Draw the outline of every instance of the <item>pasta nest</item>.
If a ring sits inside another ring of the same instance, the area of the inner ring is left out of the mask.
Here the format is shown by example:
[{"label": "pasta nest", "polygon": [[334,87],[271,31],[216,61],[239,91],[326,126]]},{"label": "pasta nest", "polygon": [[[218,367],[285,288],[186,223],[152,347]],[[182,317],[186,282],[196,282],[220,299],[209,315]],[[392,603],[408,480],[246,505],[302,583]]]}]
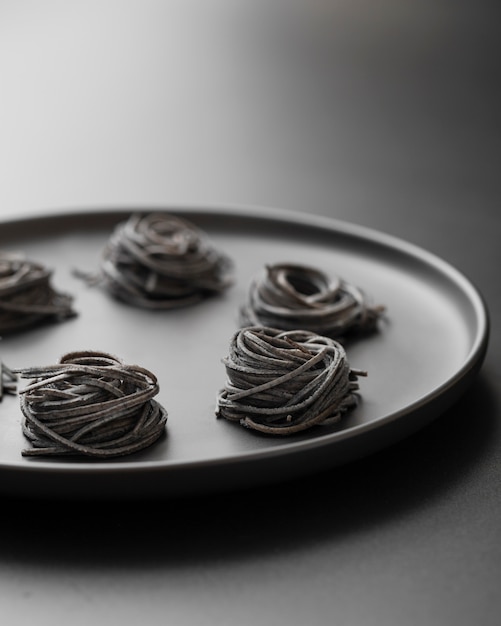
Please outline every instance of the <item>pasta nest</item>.
[{"label": "pasta nest", "polygon": [[134,214],[126,221],[117,225],[103,251],[100,267],[102,273],[96,282],[102,282],[111,294],[121,300],[144,308],[161,309],[175,308],[193,304],[210,295],[222,292],[233,283],[233,263],[227,255],[217,250],[203,231],[187,220],[164,213]]},{"label": "pasta nest", "polygon": [[23,378],[35,379],[19,392],[23,416],[23,432],[33,446],[21,452],[25,456],[56,455],[83,455],[88,457],[105,458],[130,454],[151,445],[164,433],[167,416],[165,409],[152,398],[160,391],[157,379],[151,372],[137,365],[126,365],[115,357],[103,352],[72,352],[63,356],[58,364],[41,367],[33,367],[16,371]]},{"label": "pasta nest", "polygon": [[280,263],[266,266],[263,272],[253,279],[249,289],[247,301],[241,309],[241,327],[260,325],[287,330],[304,329],[324,335],[338,338],[352,332],[366,332],[374,330],[380,317],[384,310],[383,306],[372,306],[367,295],[359,288],[336,276],[331,277],[316,268],[295,264]]},{"label": "pasta nest", "polygon": [[358,377],[367,373],[350,368],[343,346],[333,339],[304,330],[284,331],[267,327],[247,327],[236,332],[232,339],[228,356],[223,359],[227,376],[226,386],[218,393],[216,414],[231,421],[239,422],[242,426],[268,434],[285,435],[305,430],[318,425],[330,425],[337,422],[348,411],[357,405]]}]

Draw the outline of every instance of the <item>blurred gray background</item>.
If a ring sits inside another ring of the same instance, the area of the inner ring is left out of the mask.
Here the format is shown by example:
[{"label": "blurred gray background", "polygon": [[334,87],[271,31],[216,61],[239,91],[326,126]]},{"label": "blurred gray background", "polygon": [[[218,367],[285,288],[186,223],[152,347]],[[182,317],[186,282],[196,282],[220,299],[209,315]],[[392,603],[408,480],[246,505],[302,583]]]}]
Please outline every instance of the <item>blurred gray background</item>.
[{"label": "blurred gray background", "polygon": [[498,219],[500,150],[499,121],[500,89],[497,3],[436,0],[206,0],[89,0],[84,2],[4,0],[0,4],[0,212],[7,214],[94,205],[188,203],[256,204],[324,214],[391,229],[393,208],[405,214],[406,235],[425,226],[437,250],[444,236],[453,237],[453,224],[443,222],[441,207],[454,206],[457,221],[471,221],[471,214],[481,210],[483,219]]}]

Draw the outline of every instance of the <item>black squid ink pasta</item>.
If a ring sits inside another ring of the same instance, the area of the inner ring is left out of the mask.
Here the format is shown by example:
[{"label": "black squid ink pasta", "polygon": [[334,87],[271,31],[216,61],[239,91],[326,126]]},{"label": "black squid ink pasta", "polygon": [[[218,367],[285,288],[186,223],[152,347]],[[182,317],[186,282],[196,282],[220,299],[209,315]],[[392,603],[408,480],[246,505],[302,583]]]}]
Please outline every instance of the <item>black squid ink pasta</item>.
[{"label": "black squid ink pasta", "polygon": [[4,363],[0,359],[0,403],[3,399],[4,395],[16,395],[17,391],[17,374]]},{"label": "black squid ink pasta", "polygon": [[336,276],[330,277],[324,272],[316,268],[297,264],[283,263],[264,266],[264,270],[252,280],[246,301],[240,311],[240,327],[260,325],[287,330],[302,329],[339,339],[349,334],[370,332],[375,330],[379,319],[384,311],[384,306],[373,306],[362,289]]},{"label": "black squid ink pasta", "polygon": [[285,331],[259,326],[240,329],[232,337],[228,356],[223,359],[226,370],[227,380],[225,386],[218,392],[216,415],[238,423],[247,428],[271,435],[290,435],[317,426],[331,425],[339,421],[344,414],[355,407],[358,402],[358,377],[367,375],[364,371],[352,369],[348,362],[344,348],[333,339],[304,330]]},{"label": "black squid ink pasta", "polygon": [[73,306],[73,297],[68,294],[58,292],[52,285],[52,272],[41,263],[27,259],[24,254],[3,252],[0,255],[0,336],[25,329],[47,321],[60,321],[76,316]]},{"label": "black squid ink pasta", "polygon": [[158,212],[146,214],[134,213],[126,220],[115,227],[102,253],[99,272],[93,275],[77,272],[91,284],[101,284],[108,292],[121,301],[140,307],[152,309],[170,309],[191,305],[211,295],[221,293],[233,284],[233,262],[227,255],[217,249],[203,231],[187,220],[167,213]]},{"label": "black squid ink pasta", "polygon": [[160,438],[165,431],[167,412],[153,397],[159,392],[157,377],[146,369],[137,365],[127,365],[116,357],[105,352],[84,351],[66,353],[57,364],[16,370],[21,378],[33,380],[27,386],[19,391],[21,408],[24,419],[22,427],[24,435],[32,446],[21,451],[23,456],[48,456],[73,455],[103,459],[130,454],[148,447]]}]

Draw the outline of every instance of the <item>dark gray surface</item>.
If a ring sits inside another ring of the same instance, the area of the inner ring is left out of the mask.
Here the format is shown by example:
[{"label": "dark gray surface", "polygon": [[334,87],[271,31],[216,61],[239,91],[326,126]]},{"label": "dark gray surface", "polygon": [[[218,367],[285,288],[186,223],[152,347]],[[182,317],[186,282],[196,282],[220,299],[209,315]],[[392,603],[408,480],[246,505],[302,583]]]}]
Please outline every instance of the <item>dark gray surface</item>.
[{"label": "dark gray surface", "polygon": [[430,426],[395,447],[351,465],[277,487],[168,504],[71,506],[3,500],[0,572],[2,613],[11,624],[119,623],[248,624],[464,625],[499,624],[501,560],[499,521],[501,517],[500,409],[501,339],[497,326],[501,308],[499,284],[500,182],[498,17],[495,2],[304,2],[196,0],[169,2],[3,2],[0,9],[0,172],[1,215],[104,204],[257,204],[327,215],[387,231],[437,253],[464,272],[482,291],[492,314],[490,349],[479,377],[461,401]]}]

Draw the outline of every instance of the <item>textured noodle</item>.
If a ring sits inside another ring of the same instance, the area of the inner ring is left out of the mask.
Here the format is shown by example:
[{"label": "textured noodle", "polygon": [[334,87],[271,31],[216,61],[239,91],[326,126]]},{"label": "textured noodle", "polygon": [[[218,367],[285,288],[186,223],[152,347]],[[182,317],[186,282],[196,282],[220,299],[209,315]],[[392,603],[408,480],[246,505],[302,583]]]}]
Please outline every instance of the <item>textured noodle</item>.
[{"label": "textured noodle", "polygon": [[125,365],[115,357],[106,353],[89,351],[68,353],[55,365],[17,370],[21,377],[35,380],[20,391],[21,410],[24,416],[23,432],[33,447],[22,451],[23,456],[58,455],[79,455],[98,458],[121,456],[141,450],[155,442],[164,432],[168,414],[159,403],[152,399],[159,391],[157,379],[151,372],[136,365]]},{"label": "textured noodle", "polygon": [[4,395],[7,394],[15,395],[17,392],[17,375],[0,360],[0,403],[2,400]]},{"label": "textured noodle", "polygon": [[216,250],[202,231],[186,220],[164,213],[134,214],[126,221],[116,226],[103,252],[98,275],[85,277],[92,284],[101,283],[116,298],[136,306],[153,309],[165,309],[181,307],[195,303],[209,295],[221,292],[233,283],[233,264],[227,256]]},{"label": "textured noodle", "polygon": [[0,253],[0,334],[17,331],[49,319],[60,320],[75,316],[72,306],[73,298],[69,295],[56,292],[51,285],[51,272],[40,264],[27,260],[23,255],[14,253]]},{"label": "textured noodle", "polygon": [[227,380],[225,387],[218,393],[216,415],[237,422],[248,428],[275,435],[288,435],[319,425],[329,425],[334,423],[357,404],[358,376],[365,375],[362,371],[350,369],[344,348],[335,340],[304,330],[285,331],[264,327],[248,327],[238,331],[233,335],[228,356],[223,361],[226,368]]},{"label": "textured noodle", "polygon": [[339,338],[351,332],[367,332],[375,329],[384,307],[370,305],[367,297],[362,290],[337,277],[331,278],[319,270],[311,267],[291,264],[277,264],[264,267],[264,271],[251,282],[247,300],[241,311],[241,326],[267,326],[286,330],[303,329],[331,337]]}]

